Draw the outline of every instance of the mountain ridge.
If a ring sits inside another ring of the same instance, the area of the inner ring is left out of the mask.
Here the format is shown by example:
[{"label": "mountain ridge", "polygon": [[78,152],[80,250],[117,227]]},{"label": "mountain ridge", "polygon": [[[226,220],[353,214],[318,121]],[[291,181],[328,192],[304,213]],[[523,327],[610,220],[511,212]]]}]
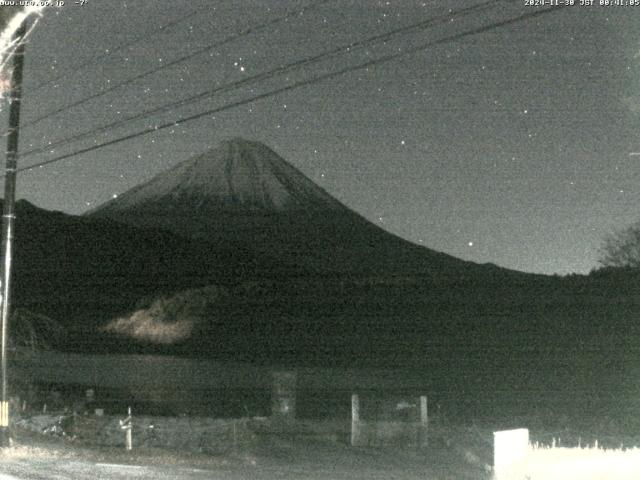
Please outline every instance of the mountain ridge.
[{"label": "mountain ridge", "polygon": [[241,245],[261,255],[320,271],[356,275],[467,275],[472,270],[482,270],[500,274],[513,271],[499,267],[468,262],[405,240],[372,223],[340,202],[264,144],[239,138],[224,141],[217,147],[182,162],[85,214],[90,217],[107,218],[139,227],[163,228],[188,238],[202,238],[219,245]]}]

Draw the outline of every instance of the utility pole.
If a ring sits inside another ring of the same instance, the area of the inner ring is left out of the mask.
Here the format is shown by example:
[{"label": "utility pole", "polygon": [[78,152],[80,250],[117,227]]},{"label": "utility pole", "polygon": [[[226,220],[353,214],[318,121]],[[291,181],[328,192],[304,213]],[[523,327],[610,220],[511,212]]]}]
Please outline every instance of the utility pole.
[{"label": "utility pole", "polygon": [[15,34],[17,45],[14,53],[10,95],[9,124],[7,143],[5,175],[4,200],[2,222],[2,248],[3,252],[1,296],[0,363],[1,388],[0,393],[0,447],[6,447],[10,446],[8,388],[7,367],[7,349],[9,329],[10,299],[10,286],[12,259],[13,234],[15,214],[14,213],[18,148],[18,141],[21,99],[22,95],[22,79],[26,29],[26,22],[25,20]]}]

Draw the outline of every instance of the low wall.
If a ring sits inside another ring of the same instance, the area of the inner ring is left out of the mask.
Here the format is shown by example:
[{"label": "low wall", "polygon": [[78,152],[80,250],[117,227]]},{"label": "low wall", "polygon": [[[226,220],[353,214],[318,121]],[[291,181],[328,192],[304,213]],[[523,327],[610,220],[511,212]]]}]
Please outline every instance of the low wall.
[{"label": "low wall", "polygon": [[[224,453],[238,446],[253,444],[257,438],[256,432],[267,427],[268,419],[264,418],[223,419],[200,417],[162,417],[140,416],[133,418],[132,427],[133,448],[141,447],[174,449],[182,451],[201,452],[215,454]],[[65,436],[87,445],[114,446],[125,446],[125,433],[120,424],[122,417],[110,416],[74,416],[64,417],[48,415],[40,415],[31,418],[17,421],[18,426],[41,433],[60,419]],[[62,435],[61,430],[57,434]]]},{"label": "low wall", "polygon": [[[349,422],[334,420],[304,420],[284,422],[265,417],[227,419],[203,417],[180,417],[134,416],[132,423],[133,447],[161,448],[215,454],[222,454],[235,448],[254,444],[259,437],[282,436],[293,438],[313,438],[319,440],[348,444],[352,438]],[[121,416],[70,415],[64,416],[48,414],[13,419],[11,423],[19,428],[66,437],[82,444],[121,447],[125,446],[125,433],[120,424]],[[425,433],[420,422],[382,421],[360,422],[358,446],[411,446],[424,445]]]}]

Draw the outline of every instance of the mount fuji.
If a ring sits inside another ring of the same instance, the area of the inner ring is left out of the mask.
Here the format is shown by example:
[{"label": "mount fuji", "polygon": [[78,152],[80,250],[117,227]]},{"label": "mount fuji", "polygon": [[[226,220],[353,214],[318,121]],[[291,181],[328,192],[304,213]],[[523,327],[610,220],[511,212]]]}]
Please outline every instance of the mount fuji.
[{"label": "mount fuji", "polygon": [[141,228],[162,228],[185,237],[202,240],[225,247],[236,245],[288,264],[304,267],[318,272],[352,275],[391,275],[464,276],[474,271],[495,274],[508,272],[493,266],[470,263],[411,243],[381,229],[342,204],[264,144],[237,138],[222,142],[218,147],[183,162],[87,213],[92,218],[106,218]]},{"label": "mount fuji", "polygon": [[[137,217],[137,221],[155,224],[167,219],[173,213],[184,212],[203,220],[208,214],[238,214],[255,216],[304,210],[338,210],[346,208],[270,149],[261,143],[235,138],[222,143],[219,147],[187,160],[98,208],[94,213],[103,216],[123,214],[128,218]],[[190,235],[201,233],[200,229],[191,223]],[[156,216],[154,220],[145,217]]]}]

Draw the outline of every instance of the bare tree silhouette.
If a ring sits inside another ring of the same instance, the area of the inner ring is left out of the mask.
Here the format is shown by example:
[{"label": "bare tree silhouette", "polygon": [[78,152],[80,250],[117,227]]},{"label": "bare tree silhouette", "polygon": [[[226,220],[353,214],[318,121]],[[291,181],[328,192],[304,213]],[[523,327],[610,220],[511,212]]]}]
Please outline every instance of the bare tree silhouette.
[{"label": "bare tree silhouette", "polygon": [[613,232],[605,237],[603,244],[599,250],[600,255],[599,262],[603,267],[625,268],[635,268],[640,267],[640,220],[625,228]]}]

